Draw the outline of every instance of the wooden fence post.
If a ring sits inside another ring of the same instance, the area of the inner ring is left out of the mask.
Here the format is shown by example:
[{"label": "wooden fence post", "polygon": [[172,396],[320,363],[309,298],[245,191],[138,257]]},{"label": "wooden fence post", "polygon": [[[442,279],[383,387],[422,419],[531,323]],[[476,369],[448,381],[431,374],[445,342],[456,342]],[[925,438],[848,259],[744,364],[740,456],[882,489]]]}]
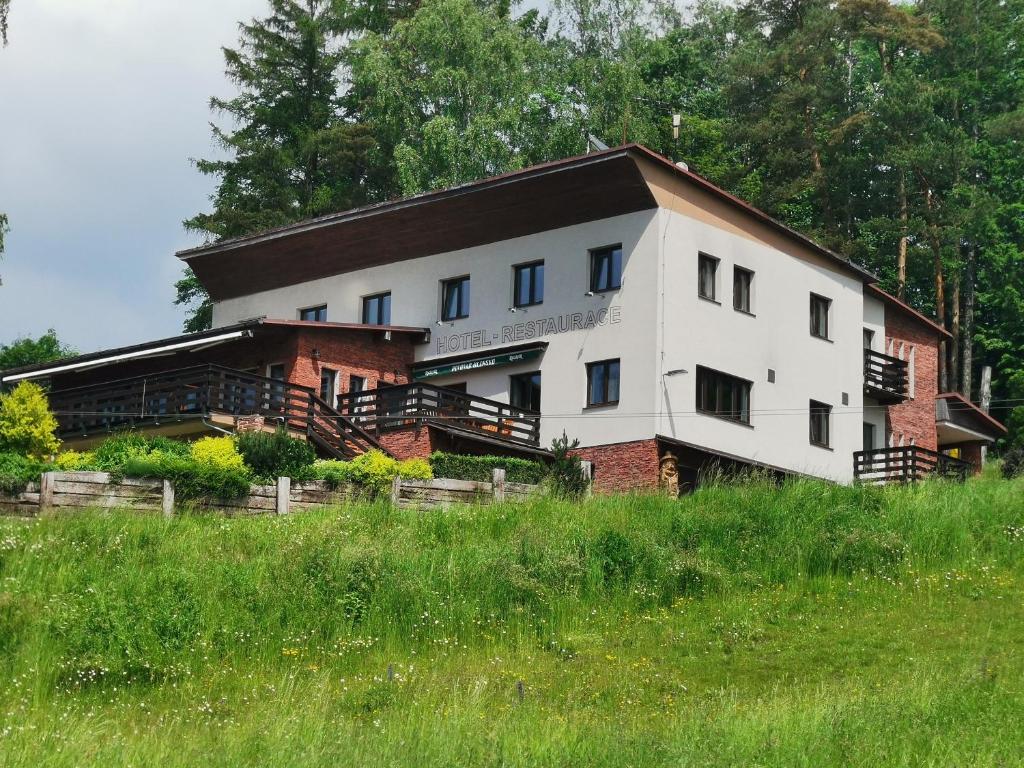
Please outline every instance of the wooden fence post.
[{"label": "wooden fence post", "polygon": [[55,472],[46,472],[41,475],[40,484],[39,502],[40,512],[50,510],[53,506],[54,496]]},{"label": "wooden fence post", "polygon": [[276,485],[276,513],[280,515],[288,514],[289,510],[291,485],[291,477],[278,477]]},{"label": "wooden fence post", "polygon": [[164,479],[162,491],[162,512],[165,517],[169,517],[173,516],[174,512],[175,494],[173,482],[168,479]]},{"label": "wooden fence post", "polygon": [[391,504],[396,508],[398,508],[401,496],[401,490],[402,480],[400,476],[396,474],[395,478],[393,479],[391,493]]},{"label": "wooden fence post", "polygon": [[493,501],[499,503],[505,501],[505,493],[506,471],[504,468],[494,468],[492,474],[492,491]]}]

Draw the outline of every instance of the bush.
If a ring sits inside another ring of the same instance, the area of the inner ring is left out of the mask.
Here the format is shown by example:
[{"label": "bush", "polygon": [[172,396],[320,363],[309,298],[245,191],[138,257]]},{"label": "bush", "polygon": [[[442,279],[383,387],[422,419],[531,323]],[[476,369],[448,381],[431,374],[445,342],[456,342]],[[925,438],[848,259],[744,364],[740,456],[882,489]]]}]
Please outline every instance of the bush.
[{"label": "bush", "polygon": [[285,429],[281,428],[273,433],[261,432],[246,432],[237,436],[237,448],[245,463],[258,478],[269,479],[284,476],[295,478],[307,477],[316,457],[314,449],[308,442],[290,437]]},{"label": "bush", "polygon": [[42,473],[49,470],[50,466],[41,461],[12,452],[2,452],[0,456],[0,492],[11,494],[21,492],[29,482],[38,481]]},{"label": "bush", "polygon": [[58,425],[57,420],[50,410],[48,401],[42,388],[31,382],[23,381],[8,394],[0,396],[0,451],[14,452],[39,459],[53,455],[59,448],[60,442],[56,436]]},{"label": "bush", "polygon": [[243,466],[219,466],[207,463],[201,463],[192,459],[158,452],[147,455],[128,458],[118,472],[123,476],[167,479],[173,481],[176,501],[193,502],[209,499],[228,501],[244,497],[249,493],[252,477],[248,469]]},{"label": "bush", "polygon": [[374,494],[387,493],[396,475],[406,479],[415,479],[428,480],[434,476],[429,463],[423,459],[408,459],[400,462],[377,450],[373,450],[361,455],[350,461],[341,461],[327,460],[317,461],[307,473],[307,477],[326,481],[332,488],[348,482],[365,488]]},{"label": "bush", "polygon": [[583,495],[587,488],[587,479],[583,476],[581,457],[572,453],[579,445],[578,439],[570,442],[564,431],[562,437],[553,440],[551,450],[554,457],[549,469],[549,476],[552,489],[556,495],[566,498],[577,498]]},{"label": "bush", "polygon": [[54,468],[58,471],[66,472],[91,470],[97,467],[96,455],[92,452],[81,452],[74,450],[68,450],[59,454],[54,461]]},{"label": "bush", "polygon": [[204,437],[192,444],[190,453],[192,460],[198,463],[221,469],[244,469],[245,465],[242,457],[236,447],[235,438],[227,436],[219,437]]},{"label": "bush", "polygon": [[541,462],[517,458],[493,456],[468,456],[437,452],[430,455],[429,463],[435,477],[486,482],[490,482],[494,468],[506,469],[506,481],[518,483],[540,484],[546,476],[547,468]]},{"label": "bush", "polygon": [[1005,479],[1010,479],[1024,475],[1024,445],[1019,445],[1009,450],[1003,457],[1002,466],[1002,473]]},{"label": "bush", "polygon": [[127,462],[152,457],[172,456],[184,459],[191,457],[190,446],[186,443],[175,441],[165,437],[149,437],[133,432],[125,432],[108,439],[98,446],[94,455],[95,467],[106,472],[120,473]]}]

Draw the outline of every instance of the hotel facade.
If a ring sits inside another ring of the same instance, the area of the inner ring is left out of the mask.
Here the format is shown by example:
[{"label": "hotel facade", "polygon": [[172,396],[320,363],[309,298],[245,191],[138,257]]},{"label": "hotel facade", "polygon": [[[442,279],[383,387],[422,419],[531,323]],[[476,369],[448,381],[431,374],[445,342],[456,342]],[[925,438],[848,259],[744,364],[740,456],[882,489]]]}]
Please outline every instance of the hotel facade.
[{"label": "hotel facade", "polygon": [[[964,398],[937,390],[939,347],[947,331],[876,287],[873,275],[662,157],[630,145],[179,253],[214,299],[213,331],[2,374],[5,384],[24,378],[48,379],[68,438],[88,442],[129,413],[132,425],[190,436],[208,428],[228,429],[273,415],[318,443],[328,455],[348,455],[376,445],[398,456],[428,455],[433,449],[540,456],[562,434],[579,441],[579,454],[592,462],[598,490],[655,487],[667,456],[688,488],[707,470],[755,466],[777,474],[807,475],[836,481],[909,479],[931,471],[965,473],[1004,428]],[[173,373],[205,367],[221,370],[214,394],[183,401]],[[138,382],[167,379],[167,402],[147,402]],[[303,424],[282,410],[293,391],[309,415]],[[109,397],[115,382],[125,382],[123,408]]]}]

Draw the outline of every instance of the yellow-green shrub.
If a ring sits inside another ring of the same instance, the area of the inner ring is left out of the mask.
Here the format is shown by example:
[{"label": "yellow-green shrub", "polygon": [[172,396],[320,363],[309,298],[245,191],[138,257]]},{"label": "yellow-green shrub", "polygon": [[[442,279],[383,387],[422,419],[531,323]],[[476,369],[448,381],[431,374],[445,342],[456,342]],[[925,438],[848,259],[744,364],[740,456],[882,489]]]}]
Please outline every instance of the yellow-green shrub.
[{"label": "yellow-green shrub", "polygon": [[96,456],[93,452],[87,451],[81,452],[74,450],[68,450],[59,454],[55,459],[53,463],[57,470],[67,472],[93,469],[96,465]]},{"label": "yellow-green shrub", "polygon": [[234,439],[228,436],[221,437],[204,437],[192,444],[191,449],[191,457],[195,462],[221,469],[243,469],[245,465],[242,456],[238,451]]},{"label": "yellow-green shrub", "polygon": [[23,381],[8,394],[0,396],[0,451],[8,451],[39,459],[51,456],[59,449],[60,442],[56,435],[58,423],[51,411],[44,391],[35,383]]},{"label": "yellow-green shrub", "polygon": [[398,465],[398,473],[403,479],[416,480],[428,480],[433,478],[433,472],[428,460],[420,458],[412,458],[400,462]]}]

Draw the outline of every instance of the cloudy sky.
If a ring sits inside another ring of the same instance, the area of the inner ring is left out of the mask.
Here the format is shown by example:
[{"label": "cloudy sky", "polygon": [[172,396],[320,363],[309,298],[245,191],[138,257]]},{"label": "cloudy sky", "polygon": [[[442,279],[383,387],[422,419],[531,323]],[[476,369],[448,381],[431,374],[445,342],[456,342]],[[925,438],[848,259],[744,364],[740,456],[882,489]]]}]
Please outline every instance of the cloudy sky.
[{"label": "cloudy sky", "polygon": [[0,50],[0,210],[9,214],[11,229],[0,266],[0,344],[54,327],[60,337],[84,352],[179,333],[183,314],[173,303],[173,284],[182,269],[173,252],[200,241],[184,231],[181,221],[207,206],[213,183],[193,169],[188,158],[211,156],[209,96],[234,93],[223,73],[221,46],[236,44],[238,21],[265,13],[265,0],[11,0],[9,47]]}]

